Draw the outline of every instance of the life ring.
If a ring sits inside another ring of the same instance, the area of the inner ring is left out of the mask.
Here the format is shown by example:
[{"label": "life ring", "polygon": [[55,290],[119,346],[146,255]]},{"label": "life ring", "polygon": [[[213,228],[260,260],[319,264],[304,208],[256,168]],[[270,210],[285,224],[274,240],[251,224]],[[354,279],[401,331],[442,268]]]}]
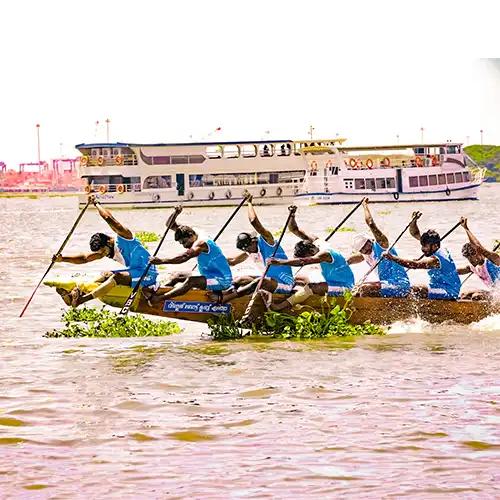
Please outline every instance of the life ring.
[{"label": "life ring", "polygon": [[393,197],[396,201],[399,200],[399,192],[394,192],[393,195]]},{"label": "life ring", "polygon": [[297,187],[295,187],[293,192],[295,196],[299,193],[299,188]]},{"label": "life ring", "polygon": [[326,163],[326,168],[331,168],[333,165],[332,161],[330,160],[329,159]]},{"label": "life ring", "polygon": [[126,190],[125,185],[121,184],[117,186],[117,191],[119,194],[123,194]]},{"label": "life ring", "polygon": [[318,166],[316,161],[312,161],[310,165],[310,171],[312,172],[316,172],[318,170]]},{"label": "life ring", "polygon": [[283,191],[281,187],[278,187],[276,190],[276,194],[277,196],[281,196]]},{"label": "life ring", "polygon": [[422,167],[424,162],[423,161],[422,157],[418,156],[416,156],[415,161],[415,162],[417,166],[418,167]]},{"label": "life ring", "polygon": [[372,169],[374,164],[372,159],[369,158],[366,162],[366,165],[368,169]]},{"label": "life ring", "polygon": [[450,196],[451,195],[451,191],[448,186],[445,191],[446,196]]},{"label": "life ring", "polygon": [[266,195],[266,189],[264,188],[263,187],[260,191],[260,196],[263,197]]},{"label": "life ring", "polygon": [[187,196],[189,200],[192,200],[194,198],[194,194],[193,192],[189,192]]},{"label": "life ring", "polygon": [[226,198],[229,199],[232,197],[232,193],[231,190],[228,189],[225,194]]},{"label": "life ring", "polygon": [[152,201],[155,202],[159,202],[160,200],[160,195],[157,193],[156,193],[152,195]]},{"label": "life ring", "polygon": [[349,166],[354,169],[355,168],[357,167],[357,161],[353,158],[352,157],[349,161]]},{"label": "life ring", "polygon": [[84,189],[85,193],[89,194],[91,191],[91,186],[88,184],[87,184]]},{"label": "life ring", "polygon": [[99,193],[103,194],[106,193],[107,189],[108,188],[104,185],[100,185],[99,188]]},{"label": "life ring", "polygon": [[104,164],[104,158],[103,156],[99,156],[97,159],[97,165],[99,166],[103,166]]},{"label": "life ring", "polygon": [[361,169],[363,167],[363,163],[361,159],[358,158],[356,161],[356,168]]},{"label": "life ring", "polygon": [[389,157],[385,157],[382,161],[382,163],[381,161],[382,166],[387,167],[389,167],[391,163]]},{"label": "life ring", "polygon": [[212,190],[212,192],[210,192],[208,196],[209,200],[213,200],[215,196],[215,194]]},{"label": "life ring", "polygon": [[432,166],[435,166],[439,165],[439,157],[437,155],[433,155],[432,158]]},{"label": "life ring", "polygon": [[115,158],[115,164],[118,165],[123,165],[124,160],[123,156],[119,155],[118,154]]},{"label": "life ring", "polygon": [[88,165],[89,159],[90,158],[86,155],[85,155],[80,158],[80,163],[83,167],[84,166]]}]

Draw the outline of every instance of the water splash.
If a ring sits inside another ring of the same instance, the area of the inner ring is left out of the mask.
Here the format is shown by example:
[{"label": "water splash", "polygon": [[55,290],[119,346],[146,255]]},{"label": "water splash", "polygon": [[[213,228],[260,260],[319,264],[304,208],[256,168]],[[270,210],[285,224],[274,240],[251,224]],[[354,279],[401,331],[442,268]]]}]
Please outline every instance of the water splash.
[{"label": "water splash", "polygon": [[470,324],[470,328],[476,331],[491,332],[496,332],[496,331],[500,332],[500,314],[496,314],[487,317],[477,322]]},{"label": "water splash", "polygon": [[432,330],[432,324],[418,317],[416,317],[408,320],[398,321],[390,325],[387,332],[389,334],[397,334],[420,333],[426,333]]}]

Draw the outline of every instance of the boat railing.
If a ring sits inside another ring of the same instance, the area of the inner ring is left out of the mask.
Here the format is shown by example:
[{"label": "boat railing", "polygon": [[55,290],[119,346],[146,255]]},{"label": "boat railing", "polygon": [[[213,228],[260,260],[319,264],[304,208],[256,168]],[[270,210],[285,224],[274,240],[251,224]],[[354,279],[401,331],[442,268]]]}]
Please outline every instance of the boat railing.
[{"label": "boat railing", "polygon": [[97,156],[99,157],[84,155],[80,156],[80,165],[84,167],[87,166],[92,167],[115,166],[133,166],[138,164],[137,160],[137,156],[134,154],[130,154],[126,155],[118,155],[111,157]]}]

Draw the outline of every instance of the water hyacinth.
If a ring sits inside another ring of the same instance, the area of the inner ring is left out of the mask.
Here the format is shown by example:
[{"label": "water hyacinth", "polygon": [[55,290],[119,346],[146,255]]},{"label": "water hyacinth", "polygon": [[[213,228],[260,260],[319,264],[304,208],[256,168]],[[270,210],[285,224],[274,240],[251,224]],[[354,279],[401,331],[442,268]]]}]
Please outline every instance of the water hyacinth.
[{"label": "water hyacinth", "polygon": [[142,231],[137,231],[135,234],[135,238],[143,244],[159,241],[160,237],[161,236],[154,232]]},{"label": "water hyacinth", "polygon": [[116,337],[139,337],[166,336],[178,333],[182,330],[177,323],[169,321],[153,321],[140,315],[122,316],[116,313],[102,309],[86,308],[76,309],[73,308],[66,310],[61,319],[65,324],[64,328],[47,332],[44,336],[49,338],[70,337],[76,338],[83,337],[99,337],[103,338]]}]

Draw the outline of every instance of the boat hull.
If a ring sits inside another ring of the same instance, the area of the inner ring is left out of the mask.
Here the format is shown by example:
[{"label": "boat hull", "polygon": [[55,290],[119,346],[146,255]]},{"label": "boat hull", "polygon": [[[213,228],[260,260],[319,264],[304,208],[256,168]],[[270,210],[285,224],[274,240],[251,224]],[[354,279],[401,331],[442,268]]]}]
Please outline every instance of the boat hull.
[{"label": "boat hull", "polygon": [[[486,301],[475,301],[461,300],[455,301],[406,298],[377,298],[354,297],[348,308],[352,311],[350,321],[354,324],[362,324],[367,321],[382,325],[406,320],[417,317],[432,323],[441,323],[447,321],[465,324],[479,321],[492,314],[500,313],[500,304]],[[239,319],[244,315],[250,296],[238,298],[226,305],[217,305],[209,301],[207,292],[199,290],[191,290],[187,294],[151,307],[140,293],[131,311],[157,316],[205,323],[210,319],[222,314],[232,314],[235,319]],[[117,286],[100,300],[111,307],[121,308],[132,291],[129,287]],[[87,294],[99,285],[95,283],[86,283],[51,281],[45,281],[47,286],[64,288],[69,291],[77,285]],[[322,312],[327,306],[322,297],[313,296],[299,309],[289,313],[293,315],[299,314],[304,307]],[[259,297],[252,311],[252,316],[256,318],[262,316],[266,308]],[[330,306],[337,304],[344,306],[345,300],[341,297],[327,299]],[[277,295],[277,300],[286,297]],[[166,291],[170,288],[164,288],[159,291]]]}]

